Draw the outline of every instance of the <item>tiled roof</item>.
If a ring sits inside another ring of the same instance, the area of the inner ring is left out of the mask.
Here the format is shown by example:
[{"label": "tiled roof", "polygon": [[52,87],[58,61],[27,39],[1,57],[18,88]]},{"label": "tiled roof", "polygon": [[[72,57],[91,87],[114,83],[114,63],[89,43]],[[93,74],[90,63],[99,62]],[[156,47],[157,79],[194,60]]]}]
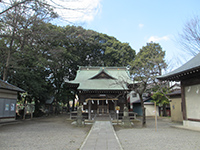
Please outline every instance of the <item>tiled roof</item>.
[{"label": "tiled roof", "polygon": [[0,89],[5,89],[14,91],[23,92],[25,91],[23,90],[22,89],[15,86],[11,84],[9,84],[9,83],[4,81],[0,79]]},{"label": "tiled roof", "polygon": [[[77,72],[76,78],[72,81],[66,81],[67,83],[72,84],[79,84],[78,89],[81,90],[126,90],[128,89],[126,83],[131,84],[133,84],[133,82],[131,79],[128,71],[127,68],[123,67],[79,67],[79,69]],[[101,73],[105,75],[103,76],[107,76],[107,78],[100,78],[99,77]],[[118,83],[121,81],[125,81],[124,83],[120,84]],[[96,77],[97,77],[99,78],[95,78]]]},{"label": "tiled roof", "polygon": [[180,95],[181,95],[181,90],[176,90],[172,92],[167,94],[167,96]]},{"label": "tiled roof", "polygon": [[198,54],[186,63],[180,67],[173,71],[164,75],[156,77],[159,79],[162,80],[179,81],[181,80],[179,79],[183,76],[194,73],[200,72],[200,53]]},{"label": "tiled roof", "polygon": [[[143,102],[149,103],[145,101],[148,101],[153,99],[150,97],[146,97],[148,98],[143,98]],[[141,103],[141,100],[139,99],[137,100],[131,103],[134,104]],[[152,103],[151,101],[150,103]]]}]

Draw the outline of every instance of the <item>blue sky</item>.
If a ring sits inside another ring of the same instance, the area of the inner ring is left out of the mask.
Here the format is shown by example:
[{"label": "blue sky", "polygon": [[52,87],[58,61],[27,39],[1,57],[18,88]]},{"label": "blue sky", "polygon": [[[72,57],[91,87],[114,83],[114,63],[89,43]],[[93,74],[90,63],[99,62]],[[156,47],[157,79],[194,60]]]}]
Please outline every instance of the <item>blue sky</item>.
[{"label": "blue sky", "polygon": [[95,15],[93,20],[89,22],[85,22],[82,26],[87,29],[91,29],[101,33],[104,33],[116,37],[120,41],[129,43],[134,50],[139,51],[139,49],[146,45],[146,43],[152,41],[160,44],[162,48],[166,51],[166,60],[170,65],[169,69],[176,68],[191,58],[188,54],[184,53],[178,45],[176,41],[178,37],[178,33],[181,33],[184,25],[186,21],[190,20],[193,16],[198,15],[200,16],[200,0],[169,0],[165,1],[157,0],[141,0],[137,1],[133,0],[100,0],[101,8],[100,12]]}]

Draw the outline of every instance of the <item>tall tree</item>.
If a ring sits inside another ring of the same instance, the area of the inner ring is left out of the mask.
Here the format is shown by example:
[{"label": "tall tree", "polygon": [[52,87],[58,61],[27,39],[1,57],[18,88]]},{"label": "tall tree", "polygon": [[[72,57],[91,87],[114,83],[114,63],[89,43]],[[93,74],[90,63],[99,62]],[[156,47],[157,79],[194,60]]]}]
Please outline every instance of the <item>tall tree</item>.
[{"label": "tall tree", "polygon": [[[0,36],[1,40],[4,40],[4,47],[0,47],[1,49],[5,49],[3,53],[6,58],[5,61],[1,67],[3,70],[2,72],[3,80],[7,80],[8,72],[9,74],[9,69],[14,67],[16,63],[17,59],[14,58],[13,55],[18,55],[16,54],[23,51],[25,53],[24,49],[26,48],[27,44],[35,44],[35,40],[33,39],[35,32],[40,24],[45,21],[49,21],[51,19],[56,17],[57,15],[53,12],[52,8],[46,5],[44,5],[38,1],[30,2],[32,1],[27,1],[27,2],[19,4],[17,7],[13,7],[4,13],[0,16]],[[12,4],[15,5],[15,2]]]},{"label": "tall tree", "polygon": [[75,73],[77,69],[77,65],[88,66],[126,66],[133,62],[135,55],[135,50],[132,49],[128,43],[123,43],[117,40],[116,38],[90,30],[86,30],[81,27],[70,26],[66,26],[63,31],[64,35],[62,39],[62,43],[64,48],[71,54],[71,58],[73,58],[73,60],[69,62],[72,67],[71,71],[75,76]]},{"label": "tall tree", "polygon": [[[68,78],[69,80],[74,79],[78,65],[89,66],[126,66],[133,61],[135,55],[135,51],[126,43],[122,43],[117,40],[113,37],[103,34],[101,34],[91,30],[86,30],[81,27],[69,26],[64,27],[58,29],[56,33],[60,32],[58,36],[53,39],[51,43],[51,47],[48,52],[50,61],[50,69],[52,72],[51,76],[51,80],[57,88],[57,93],[59,91],[58,88],[62,89],[63,78]],[[55,29],[55,36],[57,27],[52,27],[51,32]],[[108,51],[110,47],[114,47],[110,53],[106,51]],[[115,47],[112,45],[116,45]],[[113,55],[109,54],[112,53]]]},{"label": "tall tree", "polygon": [[122,43],[118,41],[118,40],[113,37],[109,37],[104,44],[105,48],[104,53],[104,59],[103,57],[104,65],[107,66],[126,66],[132,63],[135,57],[135,52],[130,46],[128,43]]},{"label": "tall tree", "polygon": [[[64,84],[64,77],[70,80],[75,78],[78,65],[91,66],[126,66],[132,62],[136,52],[126,43],[122,43],[113,37],[90,30],[86,30],[81,27],[69,26],[63,27],[59,27],[46,22],[45,17],[41,20],[36,17],[37,23],[26,17],[22,18],[25,22],[16,21],[16,23],[12,29],[12,30],[17,29],[13,37],[9,32],[3,28],[1,28],[5,35],[2,34],[0,39],[1,47],[0,51],[1,57],[0,63],[2,72],[4,72],[8,52],[10,52],[10,56],[8,65],[6,75],[8,81],[22,88],[28,92],[31,98],[37,100],[36,102],[44,103],[44,100],[51,95],[55,96],[58,101],[66,101],[66,97],[68,97],[65,93],[67,89]],[[13,45],[11,46],[7,43],[13,40]],[[5,27],[7,22],[1,22]],[[6,15],[4,17],[9,20]],[[21,28],[18,26],[21,25]]]},{"label": "tall tree", "polygon": [[134,88],[132,89],[138,93],[140,98],[143,115],[142,125],[144,126],[146,123],[145,109],[143,99],[143,94],[146,92],[147,88],[148,85],[153,84],[156,82],[156,76],[161,75],[162,71],[162,69],[165,69],[167,65],[166,64],[164,59],[165,55],[165,51],[163,51],[161,46],[157,43],[154,43],[150,42],[152,43],[147,43],[147,45],[142,47],[136,56],[136,57],[133,64],[132,63],[132,68],[131,68],[134,81],[138,81],[138,85],[137,83],[136,86],[132,87]]}]

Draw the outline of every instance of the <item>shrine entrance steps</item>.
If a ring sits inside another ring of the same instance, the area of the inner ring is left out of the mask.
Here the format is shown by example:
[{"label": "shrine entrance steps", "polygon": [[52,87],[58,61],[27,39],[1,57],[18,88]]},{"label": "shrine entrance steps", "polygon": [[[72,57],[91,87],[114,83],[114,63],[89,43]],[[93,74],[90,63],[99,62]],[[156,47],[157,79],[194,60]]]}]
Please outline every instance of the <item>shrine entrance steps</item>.
[{"label": "shrine entrance steps", "polygon": [[110,121],[111,119],[110,114],[96,114],[95,118],[94,119],[94,120],[99,121]]}]

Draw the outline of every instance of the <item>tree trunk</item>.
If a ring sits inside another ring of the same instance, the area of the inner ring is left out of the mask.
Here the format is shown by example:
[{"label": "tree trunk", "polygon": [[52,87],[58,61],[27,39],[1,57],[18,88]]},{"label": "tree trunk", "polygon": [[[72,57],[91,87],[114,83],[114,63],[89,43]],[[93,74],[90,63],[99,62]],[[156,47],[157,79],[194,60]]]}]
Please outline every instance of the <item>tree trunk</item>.
[{"label": "tree trunk", "polygon": [[[11,40],[9,44],[10,44],[10,46],[8,50],[7,56],[6,63],[5,67],[3,71],[3,80],[6,81],[7,79],[8,73],[10,62],[11,55],[12,49],[13,44],[15,35],[16,28],[14,28],[12,32],[12,35]],[[15,19],[14,21],[13,19],[13,24],[16,25]]]},{"label": "tree trunk", "polygon": [[24,110],[23,116],[23,120],[25,120],[26,114],[26,96],[24,99],[23,107],[24,106],[23,110]]},{"label": "tree trunk", "polygon": [[163,116],[167,116],[166,105],[167,104],[163,104]]},{"label": "tree trunk", "polygon": [[26,105],[24,105],[24,109],[23,120],[25,120],[26,116]]},{"label": "tree trunk", "polygon": [[7,79],[7,75],[10,61],[10,57],[11,53],[10,55],[11,51],[9,48],[7,56],[6,65],[3,71],[3,80],[6,81]]},{"label": "tree trunk", "polygon": [[142,120],[142,126],[144,127],[146,124],[146,117],[144,104],[143,100],[142,95],[139,94],[140,99],[141,103],[142,113],[143,111]]},{"label": "tree trunk", "polygon": [[70,112],[70,106],[69,101],[69,97],[68,95],[67,106],[67,112]]}]

